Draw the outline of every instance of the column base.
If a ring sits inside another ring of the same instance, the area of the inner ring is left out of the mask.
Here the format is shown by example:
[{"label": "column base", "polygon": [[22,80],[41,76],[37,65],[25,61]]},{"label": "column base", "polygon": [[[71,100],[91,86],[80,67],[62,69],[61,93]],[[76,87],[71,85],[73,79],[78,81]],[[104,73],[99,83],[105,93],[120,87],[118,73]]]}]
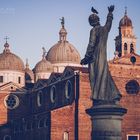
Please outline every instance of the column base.
[{"label": "column base", "polygon": [[121,129],[122,118],[125,113],[127,113],[127,110],[119,105],[115,104],[103,104],[99,105],[96,105],[86,110],[86,113],[91,116],[92,125],[91,140],[122,140],[122,127]]}]

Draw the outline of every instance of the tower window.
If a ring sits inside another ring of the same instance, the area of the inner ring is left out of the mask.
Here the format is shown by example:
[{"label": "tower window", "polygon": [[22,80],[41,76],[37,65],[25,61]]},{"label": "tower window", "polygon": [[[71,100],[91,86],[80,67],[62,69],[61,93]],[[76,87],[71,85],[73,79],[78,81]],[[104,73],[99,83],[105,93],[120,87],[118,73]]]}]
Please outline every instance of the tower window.
[{"label": "tower window", "polygon": [[21,77],[18,77],[18,82],[20,85],[21,81]]},{"label": "tower window", "polygon": [[124,43],[124,54],[127,54],[127,43]]},{"label": "tower window", "polygon": [[0,76],[0,83],[3,83],[3,76]]},{"label": "tower window", "polygon": [[134,48],[132,42],[130,45],[130,53],[133,53],[134,52]]}]

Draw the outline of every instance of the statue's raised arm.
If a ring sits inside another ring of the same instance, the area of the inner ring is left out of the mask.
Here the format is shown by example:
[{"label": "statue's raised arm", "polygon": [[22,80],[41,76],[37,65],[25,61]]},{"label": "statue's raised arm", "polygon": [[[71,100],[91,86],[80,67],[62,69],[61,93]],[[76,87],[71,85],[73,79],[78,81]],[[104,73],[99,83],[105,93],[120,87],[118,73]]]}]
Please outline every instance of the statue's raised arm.
[{"label": "statue's raised arm", "polygon": [[113,17],[114,5],[112,5],[108,7],[108,12],[109,12],[107,16],[106,24],[105,25],[108,32],[110,31],[112,24]]}]

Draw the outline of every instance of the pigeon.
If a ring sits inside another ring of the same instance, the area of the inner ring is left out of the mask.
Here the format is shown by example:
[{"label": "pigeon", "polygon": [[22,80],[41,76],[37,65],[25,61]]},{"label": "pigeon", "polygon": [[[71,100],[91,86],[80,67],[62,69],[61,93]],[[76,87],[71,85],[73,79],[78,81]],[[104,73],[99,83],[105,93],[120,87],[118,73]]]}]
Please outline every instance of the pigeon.
[{"label": "pigeon", "polygon": [[92,7],[91,10],[92,12],[98,14],[98,11]]}]

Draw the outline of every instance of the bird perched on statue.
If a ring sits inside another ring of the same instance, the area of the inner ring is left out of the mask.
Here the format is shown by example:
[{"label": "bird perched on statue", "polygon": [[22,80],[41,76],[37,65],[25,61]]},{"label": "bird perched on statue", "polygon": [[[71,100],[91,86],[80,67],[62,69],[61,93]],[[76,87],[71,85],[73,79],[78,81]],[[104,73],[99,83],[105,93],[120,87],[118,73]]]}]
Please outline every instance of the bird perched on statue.
[{"label": "bird perched on statue", "polygon": [[91,9],[91,10],[93,13],[98,14],[98,11],[96,9],[95,10],[93,6]]}]

